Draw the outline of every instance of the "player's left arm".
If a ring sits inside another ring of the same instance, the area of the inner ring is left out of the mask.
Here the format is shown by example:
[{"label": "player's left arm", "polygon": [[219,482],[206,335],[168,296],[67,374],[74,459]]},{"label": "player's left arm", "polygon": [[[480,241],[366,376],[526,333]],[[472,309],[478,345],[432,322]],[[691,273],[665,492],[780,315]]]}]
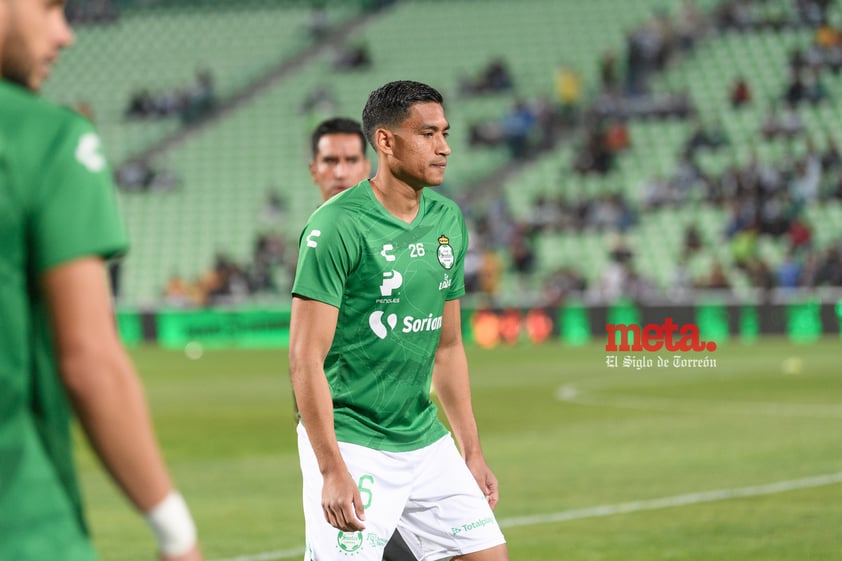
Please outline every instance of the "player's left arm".
[{"label": "player's left arm", "polygon": [[436,353],[433,374],[433,383],[444,411],[449,421],[459,447],[468,467],[474,476],[492,508],[496,506],[499,499],[498,484],[496,477],[488,466],[481,447],[476,421],[473,413],[468,365],[461,334],[461,312],[459,299],[454,299],[446,302],[444,307],[440,343]]}]

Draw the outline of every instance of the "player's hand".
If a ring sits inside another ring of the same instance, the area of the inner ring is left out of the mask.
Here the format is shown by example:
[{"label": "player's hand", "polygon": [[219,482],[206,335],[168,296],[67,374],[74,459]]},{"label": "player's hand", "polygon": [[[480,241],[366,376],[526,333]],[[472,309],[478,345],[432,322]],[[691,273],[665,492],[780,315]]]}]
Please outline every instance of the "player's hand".
[{"label": "player's hand", "polygon": [[491,508],[494,509],[499,501],[499,496],[498,481],[483,457],[479,456],[471,459],[466,459],[466,464],[476,480],[485,496]]},{"label": "player's hand", "polygon": [[365,518],[362,502],[358,487],[351,477],[347,472],[325,474],[322,493],[322,506],[326,521],[336,528],[346,532],[360,531],[366,528],[362,522]]},{"label": "player's hand", "polygon": [[191,550],[186,553],[182,555],[176,556],[169,556],[161,554],[159,557],[159,561],[204,561],[201,553],[199,550],[198,545],[195,545]]}]

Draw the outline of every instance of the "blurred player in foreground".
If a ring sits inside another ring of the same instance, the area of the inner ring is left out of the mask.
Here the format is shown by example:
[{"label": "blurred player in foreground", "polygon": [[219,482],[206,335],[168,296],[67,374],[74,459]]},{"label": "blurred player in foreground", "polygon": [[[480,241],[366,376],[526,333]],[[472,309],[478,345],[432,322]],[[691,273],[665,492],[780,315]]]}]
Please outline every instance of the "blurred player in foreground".
[{"label": "blurred player in foreground", "polygon": [[[326,120],[319,124],[313,132],[311,142],[312,160],[309,166],[312,179],[319,188],[324,202],[335,195],[367,179],[370,172],[370,163],[366,155],[366,140],[361,125],[352,119],[338,117]],[[383,557],[385,561],[417,561],[410,551],[399,532],[395,531],[385,548]]]},{"label": "blurred player in foreground", "polygon": [[158,449],[142,390],[133,368],[117,336],[104,259],[122,253],[128,244],[116,207],[110,170],[103,156],[98,136],[84,119],[38,98],[34,92],[41,87],[61,49],[71,44],[74,36],[65,19],[62,0],[0,0],[0,269],[0,559],[19,561],[87,561],[96,558],[86,527],[73,459],[70,431],[71,408],[75,412],[98,457],[128,499],[145,515],[157,537],[161,561],[199,561],[195,525],[184,501],[174,489]]},{"label": "blurred player in foreground", "polygon": [[[450,150],[446,137],[449,129],[439,92],[426,85],[406,81],[389,83],[371,93],[362,114],[365,136],[377,151],[379,162],[376,176],[330,199],[312,215],[301,236],[298,268],[293,289],[289,369],[300,414],[299,451],[304,481],[304,503],[308,560],[331,560],[350,553],[361,561],[379,561],[388,538],[397,529],[417,558],[474,561],[507,561],[506,543],[492,512],[498,500],[497,482],[482,453],[471,403],[468,368],[461,336],[459,297],[464,294],[463,262],[467,244],[465,223],[457,204],[425,188],[441,184]],[[463,456],[437,415],[429,394],[432,379]]]}]

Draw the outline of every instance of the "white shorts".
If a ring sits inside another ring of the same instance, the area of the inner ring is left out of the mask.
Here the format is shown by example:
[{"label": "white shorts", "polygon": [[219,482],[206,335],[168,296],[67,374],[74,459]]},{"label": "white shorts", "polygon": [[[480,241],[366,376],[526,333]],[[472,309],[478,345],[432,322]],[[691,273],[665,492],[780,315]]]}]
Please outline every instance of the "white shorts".
[{"label": "white shorts", "polygon": [[303,479],[303,496],[307,546],[304,561],[382,561],[384,547],[397,528],[418,561],[446,561],[452,557],[485,550],[505,543],[505,539],[482,491],[459,453],[451,436],[447,435],[429,446],[409,452],[386,452],[343,442],[339,443],[340,451],[352,477],[358,483],[365,512],[365,531],[344,533],[330,525],[325,519],[321,505],[322,479],[315,456],[303,426],[298,424],[298,446]]}]

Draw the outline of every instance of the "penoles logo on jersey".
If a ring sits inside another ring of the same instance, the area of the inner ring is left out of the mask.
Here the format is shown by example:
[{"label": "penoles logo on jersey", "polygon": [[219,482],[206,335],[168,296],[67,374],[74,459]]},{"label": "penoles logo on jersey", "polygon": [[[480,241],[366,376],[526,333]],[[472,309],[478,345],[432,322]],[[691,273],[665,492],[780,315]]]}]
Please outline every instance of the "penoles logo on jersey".
[{"label": "penoles logo on jersey", "polygon": [[449,270],[453,267],[455,260],[453,249],[449,242],[449,239],[446,235],[442,234],[438,239],[437,259],[444,269]]}]

